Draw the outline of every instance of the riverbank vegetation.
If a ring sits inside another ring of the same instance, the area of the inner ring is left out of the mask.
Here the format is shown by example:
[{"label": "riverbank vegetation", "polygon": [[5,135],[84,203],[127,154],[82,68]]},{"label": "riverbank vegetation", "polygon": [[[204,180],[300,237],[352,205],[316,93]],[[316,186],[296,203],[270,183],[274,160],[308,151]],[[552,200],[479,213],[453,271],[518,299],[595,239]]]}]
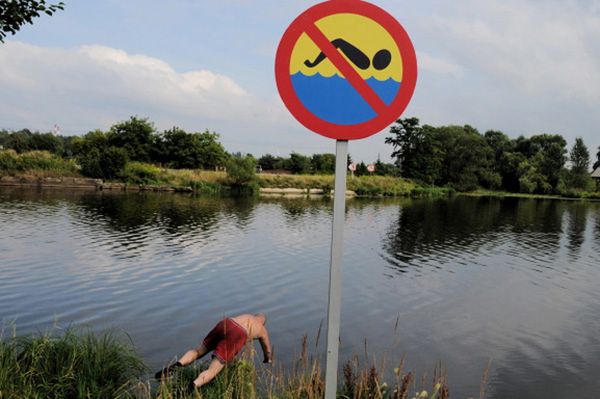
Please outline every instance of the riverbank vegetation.
[{"label": "riverbank vegetation", "polygon": [[[91,398],[154,399],[194,398],[215,399],[318,399],[324,396],[324,377],[319,357],[308,354],[308,337],[303,338],[300,354],[292,361],[291,369],[285,370],[280,366],[255,366],[254,353],[249,347],[243,357],[224,369],[216,379],[198,391],[189,393],[187,389],[190,383],[206,365],[202,363],[178,370],[172,377],[160,382],[149,379],[150,372],[136,352],[133,344],[126,334],[110,332],[99,334],[71,328],[65,331],[57,330],[41,334],[18,337],[14,331],[12,336],[0,339],[0,398],[58,399]],[[364,399],[368,398],[393,399],[407,399],[412,398],[445,399],[449,397],[449,390],[441,366],[437,366],[432,376],[417,378],[414,371],[406,371],[403,359],[393,367],[392,380],[384,383],[385,361],[377,363],[366,354],[364,358],[355,357],[344,365],[338,391],[338,398]]]},{"label": "riverbank vegetation", "polygon": [[3,173],[12,174],[30,175],[43,177],[76,176],[80,175],[79,167],[73,159],[65,159],[57,155],[52,154],[46,151],[35,151],[19,153],[12,149],[8,150],[0,151],[0,177]]},{"label": "riverbank vegetation", "polygon": [[[513,140],[502,132],[490,130],[482,134],[469,125],[435,127],[428,125],[421,126],[417,118],[399,119],[390,131],[391,135],[385,141],[394,147],[393,157],[403,176],[427,184],[438,186],[450,186],[461,192],[468,192],[479,189],[517,193],[544,195],[554,195],[572,197],[586,197],[588,193],[596,191],[597,187],[590,175],[590,156],[589,151],[581,138],[577,138],[569,152],[567,148],[567,142],[562,136],[555,134],[540,134],[529,137],[520,136]],[[600,166],[600,150],[593,168]]]},{"label": "riverbank vegetation", "polygon": [[[286,188],[317,189],[327,193],[332,189],[335,164],[335,154],[314,154],[310,156],[292,153],[287,157],[265,154],[258,158],[250,154],[229,154],[219,141],[219,134],[207,131],[190,133],[176,127],[159,133],[148,119],[133,117],[114,125],[107,131],[96,130],[81,136],[60,136],[49,133],[34,133],[26,129],[14,132],[0,131],[0,174],[52,176],[77,175],[133,185],[162,185],[210,193],[231,192],[257,192],[259,188]],[[598,187],[590,176],[590,154],[582,139],[578,137],[569,152],[564,137],[554,134],[542,134],[512,139],[502,132],[490,130],[482,134],[470,126],[439,126],[421,125],[417,118],[399,119],[391,128],[385,142],[392,146],[394,163],[385,163],[378,159],[367,165],[363,162],[353,162],[350,155],[346,161],[357,169],[348,177],[348,189],[365,196],[428,196],[447,195],[454,192],[511,193],[579,198],[597,198]],[[600,150],[593,168],[600,167]]]}]

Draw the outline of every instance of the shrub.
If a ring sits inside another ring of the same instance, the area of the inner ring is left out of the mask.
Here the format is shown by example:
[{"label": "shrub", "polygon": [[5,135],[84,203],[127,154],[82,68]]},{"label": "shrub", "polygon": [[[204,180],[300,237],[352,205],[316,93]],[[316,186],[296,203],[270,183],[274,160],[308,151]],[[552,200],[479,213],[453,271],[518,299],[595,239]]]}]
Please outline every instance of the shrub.
[{"label": "shrub", "polygon": [[119,177],[127,183],[138,184],[158,184],[163,183],[163,179],[161,179],[161,170],[157,167],[153,165],[139,162],[128,162],[125,166],[123,170],[119,173]]},{"label": "shrub", "polygon": [[238,186],[247,185],[255,180],[256,176],[256,170],[257,162],[252,156],[248,156],[244,157],[232,157],[227,164],[227,174],[231,185]]},{"label": "shrub", "polygon": [[11,150],[0,151],[0,171],[7,172],[13,172],[18,170],[18,159],[19,157],[16,152],[17,151]]},{"label": "shrub", "polygon": [[62,176],[69,175],[78,175],[79,170],[76,164],[70,160],[66,160],[45,151],[34,151],[18,154],[13,150],[0,151],[0,173],[5,174],[13,174],[21,172],[36,171],[42,171],[48,174],[54,174]]},{"label": "shrub", "polygon": [[123,170],[128,160],[127,152],[124,149],[115,147],[110,147],[103,149],[93,148],[79,159],[81,166],[82,173],[86,176],[95,178],[112,179],[116,178]]}]

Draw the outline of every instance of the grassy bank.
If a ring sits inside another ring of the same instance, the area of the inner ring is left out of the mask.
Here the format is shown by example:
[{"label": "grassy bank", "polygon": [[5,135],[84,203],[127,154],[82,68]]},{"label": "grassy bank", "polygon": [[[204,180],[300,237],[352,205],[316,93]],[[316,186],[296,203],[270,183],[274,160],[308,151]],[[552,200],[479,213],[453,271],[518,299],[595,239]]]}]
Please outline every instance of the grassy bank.
[{"label": "grassy bank", "polygon": [[[226,172],[221,172],[160,168],[149,164],[129,163],[126,167],[123,176],[123,181],[130,184],[146,184],[169,185],[175,187],[190,187],[196,191],[209,192],[222,192],[235,185],[228,176]],[[357,195],[364,196],[415,197],[446,196],[452,194],[453,190],[445,188],[429,187],[423,187],[409,180],[388,176],[369,176],[353,177],[349,176],[347,180],[347,189],[354,191]],[[295,175],[262,173],[255,176],[255,181],[249,185],[251,189],[270,188],[319,189],[328,194],[334,187],[334,175]]]},{"label": "grassy bank", "polygon": [[36,336],[18,337],[14,333],[11,338],[2,340],[0,344],[0,398],[27,398],[32,399],[61,398],[113,398],[128,397],[127,384],[145,368],[130,343],[119,339],[113,334],[109,333],[99,336],[87,332],[80,334],[74,330],[68,330],[59,335],[48,333]]},{"label": "grassy bank", "polygon": [[[256,193],[261,188],[321,189],[327,195],[334,187],[334,175],[295,175],[262,173],[256,175],[253,181],[240,186],[225,172],[165,168],[150,164],[137,162],[128,162],[115,179],[109,182],[148,187],[168,187],[176,189],[190,189],[196,192],[211,194],[218,194],[241,191],[242,194]],[[34,178],[55,177],[80,177],[80,167],[72,160],[66,160],[46,152],[37,151],[19,154],[11,150],[0,151],[0,177],[4,175]],[[444,196],[453,193],[449,188],[424,187],[410,180],[388,176],[366,176],[356,177],[348,176],[347,189],[356,192],[358,196],[417,197]]]},{"label": "grassy bank", "polygon": [[18,154],[13,150],[4,150],[0,152],[0,176],[7,175],[13,175],[37,177],[75,177],[80,176],[78,165],[72,160],[66,160],[60,157],[44,151],[35,151]]},{"label": "grassy bank", "polygon": [[[138,162],[128,162],[113,183],[120,183],[131,186],[160,187],[189,190],[206,194],[223,194],[230,193],[244,195],[251,195],[258,192],[260,188],[272,188],[321,189],[326,195],[334,188],[334,175],[301,175],[261,173],[256,175],[253,181],[240,186],[225,172],[184,169],[171,169]],[[36,151],[19,154],[12,150],[2,150],[0,154],[0,177],[8,175],[35,179],[47,177],[81,177],[79,165],[73,160],[67,160],[44,151]],[[362,176],[358,177],[349,175],[347,179],[347,189],[353,191],[359,196],[374,197],[411,197],[415,198],[448,196],[456,193],[452,188],[424,186],[411,180],[389,176]],[[600,200],[600,192],[590,192],[570,190],[557,195],[512,193],[486,190],[478,190],[471,192],[461,193],[461,195],[476,196],[529,198],[536,199],[567,199]]]},{"label": "grassy bank", "polygon": [[[277,366],[255,366],[253,350],[247,350],[243,357],[224,369],[216,379],[198,391],[188,394],[185,389],[206,365],[202,363],[180,369],[172,377],[159,383],[147,377],[149,371],[135,351],[134,346],[125,334],[108,333],[96,335],[88,331],[71,329],[23,337],[13,336],[0,340],[0,399],[17,398],[53,398],[57,399],[86,398],[159,399],[190,398],[219,399],[313,399],[322,398],[324,393],[324,378],[319,358],[308,354],[306,336],[302,342],[302,349],[289,371]],[[365,398],[399,399],[417,398],[448,399],[448,389],[445,376],[437,367],[432,377],[416,378],[415,372],[405,372],[402,360],[393,369],[394,380],[387,383],[382,380],[385,369],[385,362],[363,361],[356,357],[344,365],[337,397],[359,399]]]},{"label": "grassy bank", "polygon": [[459,195],[479,197],[515,198],[538,199],[574,200],[600,200],[600,192],[572,191],[566,192],[559,195],[537,194],[515,193],[498,191],[480,190],[470,192],[462,193]]}]

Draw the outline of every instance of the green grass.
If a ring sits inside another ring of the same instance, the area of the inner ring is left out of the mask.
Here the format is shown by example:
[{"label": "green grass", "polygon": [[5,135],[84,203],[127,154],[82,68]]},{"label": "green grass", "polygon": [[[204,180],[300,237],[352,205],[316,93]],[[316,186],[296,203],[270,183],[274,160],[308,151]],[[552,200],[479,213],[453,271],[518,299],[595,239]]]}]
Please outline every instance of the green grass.
[{"label": "green grass", "polygon": [[[324,377],[319,356],[309,355],[307,336],[303,337],[301,353],[292,361],[293,365],[289,370],[277,365],[255,366],[257,355],[252,346],[248,347],[243,356],[225,368],[213,381],[192,393],[187,395],[187,387],[207,365],[207,361],[183,368],[179,368],[171,377],[159,382],[149,378],[147,370],[127,335],[111,332],[95,334],[87,330],[71,328],[66,330],[56,330],[17,338],[15,330],[10,337],[0,339],[0,399],[17,398],[40,399],[44,398],[65,399],[109,398],[128,399],[321,399],[324,393]],[[449,397],[445,376],[440,367],[436,367],[433,375],[427,381],[431,381],[430,394],[426,393],[426,376],[417,379],[414,372],[405,372],[403,359],[393,370],[393,380],[389,385],[381,380],[385,370],[385,361],[377,363],[366,354],[363,360],[356,357],[344,364],[338,391],[338,398],[368,399],[403,399],[414,398],[445,399]]]},{"label": "green grass", "polygon": [[12,176],[16,175],[34,177],[75,177],[80,176],[78,164],[71,160],[66,160],[60,157],[44,151],[35,151],[18,154],[13,150],[2,150],[0,153],[0,176],[8,175]]},{"label": "green grass", "polygon": [[[353,191],[359,196],[378,197],[427,197],[446,196],[454,193],[454,190],[445,188],[433,187],[424,187],[410,180],[406,179],[389,176],[373,176],[347,176],[347,189]],[[334,184],[334,175],[279,175],[264,173],[258,176],[258,183],[260,187],[267,188],[288,188],[311,189],[311,188],[322,189],[326,193],[330,192],[333,188]]]},{"label": "green grass", "polygon": [[86,331],[69,329],[63,332],[56,331],[22,337],[13,336],[0,342],[0,398],[29,398],[33,399],[60,398],[128,398],[128,382],[145,369],[143,364],[126,338],[110,332],[99,335]]},{"label": "green grass", "polygon": [[[241,186],[232,183],[226,172],[163,168],[155,165],[138,162],[128,162],[115,181],[133,185],[168,187],[176,189],[186,189],[205,194],[217,194],[230,193],[236,195],[251,195],[257,193],[260,188],[279,188],[320,189],[329,194],[334,186],[334,175],[302,175],[272,174],[264,173],[256,175],[254,181]],[[18,154],[12,150],[0,151],[0,175],[14,175],[34,177],[46,177],[79,176],[79,167],[73,160],[66,160],[45,152],[33,152]],[[454,191],[445,188],[425,187],[406,179],[388,176],[347,176],[347,189],[356,192],[358,196],[379,197],[426,197],[447,196]]]}]

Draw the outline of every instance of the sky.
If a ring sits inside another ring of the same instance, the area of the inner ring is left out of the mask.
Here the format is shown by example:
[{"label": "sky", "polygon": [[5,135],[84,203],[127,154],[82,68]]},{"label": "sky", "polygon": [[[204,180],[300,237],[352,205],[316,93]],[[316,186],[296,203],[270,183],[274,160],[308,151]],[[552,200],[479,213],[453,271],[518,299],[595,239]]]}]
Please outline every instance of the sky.
[{"label": "sky", "polygon": [[[304,0],[166,0],[65,0],[65,9],[51,17],[43,16],[0,43],[0,129],[51,131],[56,123],[62,135],[80,135],[96,129],[107,130],[112,125],[133,115],[150,119],[160,131],[176,126],[191,132],[210,130],[218,133],[226,151],[287,156],[291,153],[335,153],[335,141],[307,130],[292,117],[279,97],[274,76],[274,61],[278,43],[289,24],[303,11],[319,2]],[[594,161],[600,139],[600,1],[594,0],[420,0],[371,0],[394,16],[410,35],[417,54],[418,78],[414,95],[402,117],[418,117],[424,125],[470,124],[481,132],[499,129],[513,138],[543,133],[562,134],[571,148],[576,137],[583,137]],[[354,161],[390,161],[393,148],[383,142],[389,134],[387,129],[368,138],[350,141],[349,151]]]}]

